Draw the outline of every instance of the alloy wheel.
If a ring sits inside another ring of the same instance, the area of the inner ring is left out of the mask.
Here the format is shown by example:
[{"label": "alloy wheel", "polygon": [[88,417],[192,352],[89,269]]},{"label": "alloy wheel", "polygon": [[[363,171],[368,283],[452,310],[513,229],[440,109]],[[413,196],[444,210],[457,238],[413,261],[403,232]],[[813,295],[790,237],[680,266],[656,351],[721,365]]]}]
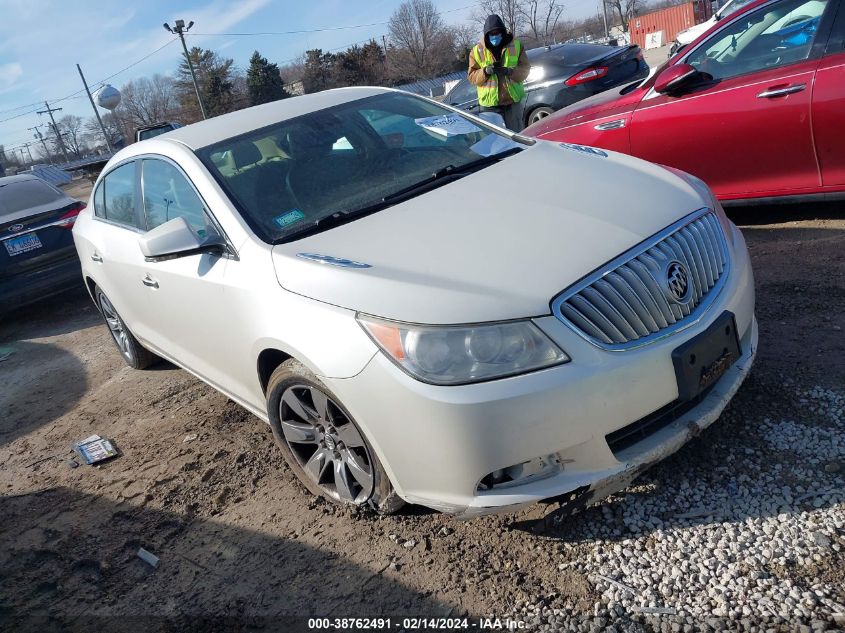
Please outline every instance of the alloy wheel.
[{"label": "alloy wheel", "polygon": [[107,324],[112,335],[119,349],[124,356],[131,360],[130,342],[127,331],[122,321],[113,306],[104,294],[100,293],[99,298],[100,305]]},{"label": "alloy wheel", "polygon": [[539,109],[533,113],[530,118],[530,124],[533,124],[549,116],[551,113],[543,109]]},{"label": "alloy wheel", "polygon": [[329,496],[337,501],[359,505],[368,500],[373,492],[374,478],[373,462],[369,450],[357,428],[338,405],[316,386],[299,384],[288,387],[283,393],[279,404],[281,427],[286,442],[291,452],[307,476]]}]

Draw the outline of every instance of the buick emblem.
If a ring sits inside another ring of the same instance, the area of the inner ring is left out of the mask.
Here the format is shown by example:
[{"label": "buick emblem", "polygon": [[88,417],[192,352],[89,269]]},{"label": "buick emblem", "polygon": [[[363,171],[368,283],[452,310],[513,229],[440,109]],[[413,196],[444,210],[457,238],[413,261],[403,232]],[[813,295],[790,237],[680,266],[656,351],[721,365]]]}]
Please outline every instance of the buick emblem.
[{"label": "buick emblem", "polygon": [[691,286],[688,271],[680,261],[670,261],[666,268],[666,282],[670,297],[675,301],[682,304],[688,302],[691,297]]},{"label": "buick emblem", "polygon": [[19,223],[18,224],[14,224],[9,227],[9,231],[14,233],[22,231],[24,229],[24,225]]}]

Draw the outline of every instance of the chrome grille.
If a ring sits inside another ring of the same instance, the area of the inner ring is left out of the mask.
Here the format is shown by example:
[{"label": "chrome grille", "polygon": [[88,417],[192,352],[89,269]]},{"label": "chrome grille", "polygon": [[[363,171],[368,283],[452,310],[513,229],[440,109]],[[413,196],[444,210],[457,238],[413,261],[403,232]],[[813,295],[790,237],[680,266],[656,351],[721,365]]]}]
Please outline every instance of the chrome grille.
[{"label": "chrome grille", "polygon": [[[710,209],[702,209],[681,220],[615,259],[565,291],[552,301],[553,313],[592,343],[605,349],[620,350],[641,346],[694,323],[718,293],[726,278],[729,265],[728,251],[720,221]],[[682,298],[673,296],[667,281],[667,271],[672,263],[680,263],[685,270],[687,284],[691,286]]]}]

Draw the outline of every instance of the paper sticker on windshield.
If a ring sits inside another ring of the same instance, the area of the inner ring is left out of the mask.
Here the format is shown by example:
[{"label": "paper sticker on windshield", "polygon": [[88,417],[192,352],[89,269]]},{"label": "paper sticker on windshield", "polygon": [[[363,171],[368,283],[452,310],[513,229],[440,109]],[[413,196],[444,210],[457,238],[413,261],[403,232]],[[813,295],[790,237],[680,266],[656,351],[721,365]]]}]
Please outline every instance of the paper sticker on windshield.
[{"label": "paper sticker on windshield", "polygon": [[603,157],[608,157],[608,155],[605,151],[592,147],[568,143],[560,143],[561,147],[585,153]]},{"label": "paper sticker on windshield", "polygon": [[415,119],[415,123],[419,126],[427,130],[442,136],[447,137],[469,134],[482,131],[480,128],[468,120],[456,114],[445,115],[421,118]]},{"label": "paper sticker on windshield", "polygon": [[295,209],[283,214],[275,217],[273,220],[276,224],[283,228],[288,226],[305,218],[305,214],[299,210]]}]

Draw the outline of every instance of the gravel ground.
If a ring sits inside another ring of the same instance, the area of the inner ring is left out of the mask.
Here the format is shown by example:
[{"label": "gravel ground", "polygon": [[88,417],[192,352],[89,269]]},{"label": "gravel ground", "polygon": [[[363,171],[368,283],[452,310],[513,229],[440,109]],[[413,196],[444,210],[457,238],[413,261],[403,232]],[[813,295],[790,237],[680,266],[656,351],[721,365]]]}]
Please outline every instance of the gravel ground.
[{"label": "gravel ground", "polygon": [[[308,496],[284,465],[267,426],[189,374],[165,363],[146,373],[124,367],[91,303],[79,292],[0,321],[0,496],[0,630],[84,630],[93,623],[104,631],[139,616],[143,630],[211,630],[202,617],[214,617],[217,629],[277,630],[282,615],[514,617],[532,630],[695,631],[699,630],[820,631],[845,629],[845,336],[845,214],[840,206],[765,208],[734,214],[748,241],[756,273],[761,340],[756,367],[722,417],[703,434],[620,493],[573,517],[558,517],[553,506],[539,505],[517,514],[462,521],[414,507],[390,518],[335,507]],[[115,440],[123,455],[100,467],[71,467],[69,444],[95,432]],[[162,559],[155,570],[136,557],[141,546]]]}]

